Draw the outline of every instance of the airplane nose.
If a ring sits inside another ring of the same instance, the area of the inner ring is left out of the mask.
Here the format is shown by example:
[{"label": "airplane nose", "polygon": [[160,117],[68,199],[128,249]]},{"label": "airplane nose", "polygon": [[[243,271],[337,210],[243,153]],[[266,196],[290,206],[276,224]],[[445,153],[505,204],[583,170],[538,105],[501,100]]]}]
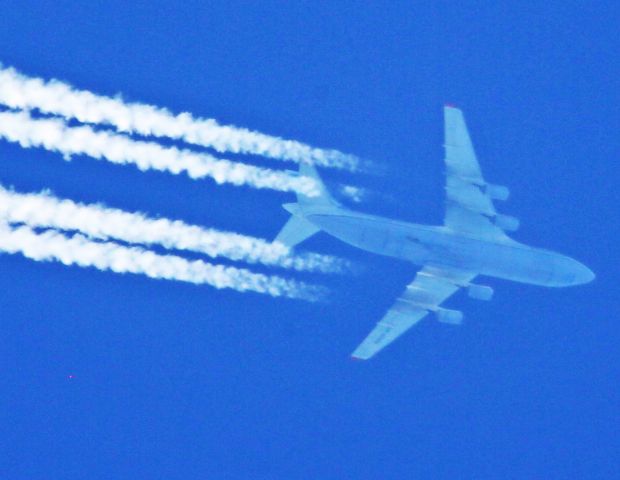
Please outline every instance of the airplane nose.
[{"label": "airplane nose", "polygon": [[583,284],[591,282],[595,279],[595,274],[589,268],[582,264],[577,262],[576,267],[574,271],[574,284]]}]

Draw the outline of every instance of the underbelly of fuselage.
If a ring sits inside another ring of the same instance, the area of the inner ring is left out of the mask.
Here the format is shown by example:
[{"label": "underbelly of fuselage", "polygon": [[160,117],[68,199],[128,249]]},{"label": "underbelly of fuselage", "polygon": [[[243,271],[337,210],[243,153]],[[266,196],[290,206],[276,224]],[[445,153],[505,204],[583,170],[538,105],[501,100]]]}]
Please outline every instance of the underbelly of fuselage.
[{"label": "underbelly of fuselage", "polygon": [[418,265],[441,265],[508,280],[537,285],[555,285],[555,253],[531,248],[509,240],[503,241],[493,241],[456,234],[443,227],[430,227],[364,215],[321,215],[308,215],[309,220],[331,235],[353,246],[367,251],[408,261]]}]

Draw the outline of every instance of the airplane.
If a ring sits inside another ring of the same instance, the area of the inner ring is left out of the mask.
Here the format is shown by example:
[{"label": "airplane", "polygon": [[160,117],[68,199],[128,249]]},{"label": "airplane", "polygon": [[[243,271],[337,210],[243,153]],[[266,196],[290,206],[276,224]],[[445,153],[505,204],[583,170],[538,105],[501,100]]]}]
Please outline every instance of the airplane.
[{"label": "airplane", "polygon": [[491,287],[471,282],[480,275],[540,286],[559,287],[586,284],[596,277],[589,268],[575,260],[561,254],[519,243],[506,234],[519,228],[518,219],[497,212],[492,200],[505,201],[510,196],[508,187],[488,183],[483,178],[462,111],[451,105],[445,105],[444,110],[446,186],[446,206],[443,226],[428,226],[361,213],[346,208],[332,197],[313,166],[304,163],[299,166],[299,174],[314,179],[320,194],[314,197],[298,194],[297,202],[282,205],[292,215],[275,239],[292,248],[321,230],[353,246],[373,253],[401,259],[422,266],[413,280],[362,343],[351,353],[354,359],[366,360],[372,357],[429,314],[434,313],[439,321],[448,324],[460,324],[464,318],[462,312],[441,307],[442,303],[463,287],[473,299],[489,301],[495,293]]}]

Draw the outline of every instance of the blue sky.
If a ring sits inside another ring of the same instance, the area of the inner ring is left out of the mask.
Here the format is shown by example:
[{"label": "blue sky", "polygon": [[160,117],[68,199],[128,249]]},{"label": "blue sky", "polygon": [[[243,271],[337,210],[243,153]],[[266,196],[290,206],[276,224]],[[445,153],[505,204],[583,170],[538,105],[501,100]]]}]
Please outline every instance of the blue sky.
[{"label": "blue sky", "polygon": [[[7,479],[214,478],[234,479],[391,478],[611,478],[618,468],[618,275],[620,112],[617,3],[524,2],[282,2],[87,2],[6,0],[0,18],[0,61],[29,75],[61,79],[85,89],[199,115],[371,159],[384,168],[384,176],[368,177],[326,172],[328,180],[353,182],[381,193],[359,207],[375,213],[424,223],[440,223],[443,210],[442,104],[449,101],[463,108],[486,179],[511,187],[512,198],[501,210],[522,219],[516,239],[573,255],[597,273],[596,282],[582,287],[551,290],[489,279],[497,294],[491,303],[479,303],[458,295],[448,304],[465,312],[465,325],[456,329],[427,320],[371,362],[351,362],[348,356],[415,273],[415,267],[360,252],[321,234],[307,242],[308,249],[352,258],[365,268],[361,274],[344,278],[299,275],[333,288],[332,303],[319,305],[28,261],[20,256],[0,255],[0,349],[3,367],[0,383],[0,476]],[[1,182],[24,192],[51,188],[57,195],[272,238],[288,217],[279,204],[291,201],[292,195],[232,187],[77,158],[68,164],[57,155],[0,142]]]}]

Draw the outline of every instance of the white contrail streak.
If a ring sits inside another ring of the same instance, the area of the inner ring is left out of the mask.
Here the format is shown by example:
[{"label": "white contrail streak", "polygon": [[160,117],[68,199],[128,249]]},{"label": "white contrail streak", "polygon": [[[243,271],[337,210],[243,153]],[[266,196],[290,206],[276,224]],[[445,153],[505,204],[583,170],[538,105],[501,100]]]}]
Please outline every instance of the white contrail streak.
[{"label": "white contrail streak", "polygon": [[305,254],[293,255],[289,248],[280,243],[273,243],[254,237],[210,229],[164,218],[153,219],[139,213],[132,213],[99,205],[88,205],[77,203],[67,199],[59,199],[46,193],[32,194],[15,193],[0,186],[0,219],[10,223],[24,223],[30,226],[82,232],[91,238],[103,240],[112,238],[135,244],[149,245],[158,244],[170,249],[194,251],[214,257],[222,257],[253,263],[260,263],[299,270],[319,271],[328,273],[343,271],[345,267],[345,261],[329,256],[309,253]]},{"label": "white contrail streak", "polygon": [[26,226],[12,227],[5,223],[0,223],[0,251],[13,254],[20,253],[27,258],[37,261],[58,261],[66,265],[74,265],[119,273],[143,274],[151,278],[182,281],[197,284],[207,284],[218,289],[228,288],[240,291],[252,291],[277,297],[281,296],[300,299],[313,300],[321,293],[319,288],[283,278],[254,273],[248,270],[210,264],[199,260],[191,261],[174,255],[162,255],[136,247],[127,247],[111,242],[94,242],[78,234],[69,237],[51,229],[40,234]]},{"label": "white contrail streak", "polygon": [[228,152],[252,154],[283,160],[311,163],[322,166],[355,170],[359,163],[356,157],[333,150],[326,150],[314,148],[299,142],[287,140],[232,126],[222,126],[212,119],[194,118],[189,112],[175,115],[166,109],[140,103],[126,103],[118,96],[114,98],[99,96],[91,92],[78,90],[67,84],[56,80],[46,81],[25,76],[12,68],[0,67],[0,102],[14,109],[36,109],[44,113],[59,115],[86,123],[108,124],[123,132],[145,135],[179,139],[189,143],[212,148],[219,152]]},{"label": "white contrail streak", "polygon": [[295,191],[312,196],[319,195],[314,181],[310,178],[215,158],[209,155],[171,147],[164,147],[156,143],[133,140],[127,136],[106,131],[95,131],[90,126],[70,127],[62,120],[53,118],[34,119],[26,112],[17,112],[5,111],[0,113],[0,136],[9,141],[18,143],[24,148],[41,147],[67,156],[85,154],[97,159],[104,159],[115,164],[135,164],[141,171],[150,170],[166,171],[175,174],[185,173],[193,179],[209,177],[219,184],[247,185],[257,188],[266,188],[283,191]]}]

